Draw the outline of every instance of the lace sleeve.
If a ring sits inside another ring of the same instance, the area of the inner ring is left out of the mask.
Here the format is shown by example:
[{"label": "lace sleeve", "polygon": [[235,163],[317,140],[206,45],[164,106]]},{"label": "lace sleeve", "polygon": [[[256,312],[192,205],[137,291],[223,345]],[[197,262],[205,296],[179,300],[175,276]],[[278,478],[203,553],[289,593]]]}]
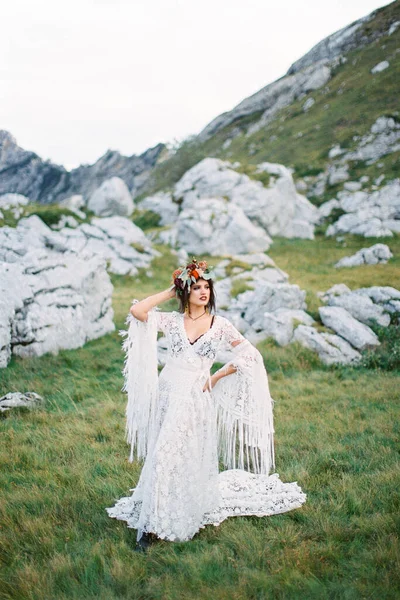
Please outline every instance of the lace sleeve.
[{"label": "lace sleeve", "polygon": [[228,343],[231,346],[236,346],[245,340],[243,336],[228,320],[224,318],[223,323],[223,337],[224,341]]},{"label": "lace sleeve", "polygon": [[164,312],[156,310],[155,313],[157,326],[157,330],[163,332],[165,335],[171,323],[171,319],[173,318],[173,313],[169,312]]}]

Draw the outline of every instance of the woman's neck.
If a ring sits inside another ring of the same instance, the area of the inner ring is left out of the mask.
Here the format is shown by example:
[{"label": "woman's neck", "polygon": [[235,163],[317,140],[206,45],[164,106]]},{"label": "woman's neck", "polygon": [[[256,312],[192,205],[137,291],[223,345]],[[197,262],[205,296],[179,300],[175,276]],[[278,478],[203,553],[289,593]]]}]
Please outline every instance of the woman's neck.
[{"label": "woman's neck", "polygon": [[189,305],[189,309],[188,312],[191,318],[194,319],[198,318],[206,312],[206,308],[202,306],[197,306]]}]

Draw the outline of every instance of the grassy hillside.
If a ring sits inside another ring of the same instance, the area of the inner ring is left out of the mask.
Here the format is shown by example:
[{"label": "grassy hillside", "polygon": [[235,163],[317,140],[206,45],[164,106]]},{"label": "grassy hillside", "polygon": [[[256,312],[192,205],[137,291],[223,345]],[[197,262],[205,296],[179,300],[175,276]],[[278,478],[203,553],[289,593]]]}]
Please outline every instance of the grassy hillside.
[{"label": "grassy hillside", "polygon": [[[77,350],[25,360],[13,358],[9,367],[0,371],[0,394],[16,390],[37,392],[46,399],[44,407],[34,412],[18,411],[1,415],[0,532],[0,599],[15,600],[119,599],[210,600],[339,598],[348,600],[363,598],[396,599],[399,593],[398,496],[399,475],[398,448],[398,374],[381,370],[324,367],[312,353],[296,345],[281,349],[269,340],[260,346],[268,368],[275,409],[277,471],[284,481],[297,480],[309,496],[303,508],[274,518],[231,518],[217,528],[206,527],[190,543],[158,543],[145,555],[134,554],[135,532],[108,517],[104,509],[136,484],[141,466],[128,463],[128,448],[124,440],[125,395],[121,393],[123,360],[118,333],[112,333]],[[374,283],[399,287],[400,240],[392,239],[389,243],[396,257],[390,264],[335,271],[332,264],[346,253],[358,249],[364,240],[348,237],[346,249],[333,240],[321,237],[315,242],[276,239],[270,253],[292,280],[308,290],[310,307],[316,311],[316,292],[340,281],[353,288]],[[141,297],[167,286],[176,259],[164,248],[163,255],[153,262],[154,279],[115,277],[114,302],[117,327],[122,327],[132,297]]]},{"label": "grassy hillside", "polygon": [[[279,112],[271,123],[252,135],[245,135],[249,125],[259,120],[261,113],[257,113],[238,120],[216,134],[205,143],[200,144],[193,138],[185,141],[173,157],[159,165],[154,169],[153,191],[170,188],[188,169],[204,157],[209,156],[240,162],[245,165],[253,165],[265,161],[282,163],[293,168],[297,177],[316,174],[325,168],[330,148],[337,143],[349,150],[357,145],[352,136],[361,136],[367,133],[377,118],[382,115],[391,116],[400,121],[399,105],[400,85],[400,61],[397,54],[400,43],[400,28],[390,36],[381,37],[364,48],[350,52],[346,57],[347,62],[337,67],[332,78],[324,88],[310,93]],[[361,162],[352,164],[351,176],[356,179],[365,174],[374,178],[384,172],[388,180],[400,173],[400,152],[381,158],[375,165],[368,166]],[[380,10],[373,22],[364,24],[365,28],[387,29],[387,23],[394,19],[400,20],[400,1]],[[371,68],[382,60],[389,60],[390,67],[376,76],[370,73]],[[315,103],[308,112],[303,112],[303,106],[308,97],[314,97]],[[230,146],[224,150],[223,143],[232,136],[233,131],[238,129],[242,132],[234,138]],[[330,199],[338,189],[331,187],[317,203]]]}]

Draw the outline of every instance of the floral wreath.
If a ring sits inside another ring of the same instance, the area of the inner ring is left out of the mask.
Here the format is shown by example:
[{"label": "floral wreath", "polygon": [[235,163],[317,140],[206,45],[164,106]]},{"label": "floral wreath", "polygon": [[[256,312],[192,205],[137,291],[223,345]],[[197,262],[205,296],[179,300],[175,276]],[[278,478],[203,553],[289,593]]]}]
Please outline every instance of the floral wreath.
[{"label": "floral wreath", "polygon": [[178,295],[182,295],[186,286],[190,293],[190,287],[192,283],[196,283],[198,279],[210,280],[213,275],[210,270],[206,261],[198,261],[194,256],[188,265],[180,267],[173,272],[172,276],[174,287],[171,289],[175,289]]}]

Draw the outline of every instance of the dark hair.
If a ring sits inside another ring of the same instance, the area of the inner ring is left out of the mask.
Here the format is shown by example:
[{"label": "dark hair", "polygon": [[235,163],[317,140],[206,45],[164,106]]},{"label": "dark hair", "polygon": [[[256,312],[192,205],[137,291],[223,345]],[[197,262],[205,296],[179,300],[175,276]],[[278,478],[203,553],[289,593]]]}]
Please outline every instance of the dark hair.
[{"label": "dark hair", "polygon": [[[206,308],[211,312],[216,312],[216,295],[214,289],[214,283],[212,279],[205,280],[201,277],[199,277],[196,282],[201,280],[206,281],[209,285],[210,290],[210,294],[209,301]],[[178,300],[180,305],[178,310],[182,313],[184,313],[189,304],[189,299],[190,293],[187,286],[185,286],[181,294],[177,295]]]}]

